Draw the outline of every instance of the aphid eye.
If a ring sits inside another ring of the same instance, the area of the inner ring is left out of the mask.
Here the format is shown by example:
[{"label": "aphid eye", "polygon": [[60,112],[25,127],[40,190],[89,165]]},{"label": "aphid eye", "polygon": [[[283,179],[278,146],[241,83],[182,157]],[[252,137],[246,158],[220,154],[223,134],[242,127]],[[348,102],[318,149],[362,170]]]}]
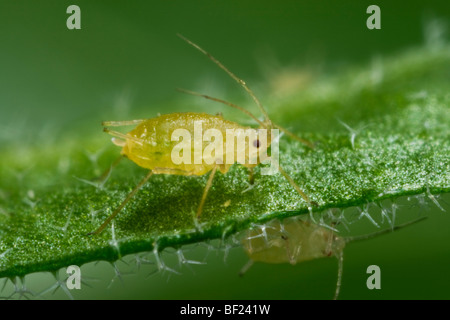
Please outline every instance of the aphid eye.
[{"label": "aphid eye", "polygon": [[258,140],[254,140],[253,145],[255,146],[253,147],[259,148],[260,146],[260,141]]}]

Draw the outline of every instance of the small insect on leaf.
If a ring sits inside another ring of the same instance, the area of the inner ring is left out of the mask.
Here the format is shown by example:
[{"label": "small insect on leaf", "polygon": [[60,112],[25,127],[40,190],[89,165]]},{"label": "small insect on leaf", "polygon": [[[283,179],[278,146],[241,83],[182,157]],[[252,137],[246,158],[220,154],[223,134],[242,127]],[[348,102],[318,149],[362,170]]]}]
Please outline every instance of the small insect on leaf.
[{"label": "small insect on leaf", "polygon": [[[153,174],[164,174],[194,176],[200,176],[210,173],[198,206],[196,218],[200,218],[217,170],[225,175],[235,162],[249,169],[250,182],[253,182],[252,168],[269,160],[276,168],[268,173],[277,172],[281,173],[299,194],[309,208],[314,204],[294,180],[280,167],[278,159],[273,159],[275,152],[269,158],[268,150],[272,143],[272,139],[276,140],[279,130],[300,141],[308,147],[313,148],[312,143],[297,136],[272,122],[267,112],[259,100],[243,80],[239,78],[214,57],[199,46],[179,34],[179,37],[205,55],[240,85],[254,100],[264,118],[263,121],[244,108],[223,100],[194,92],[180,89],[182,92],[202,97],[228,106],[239,110],[259,123],[259,128],[253,128],[241,125],[235,122],[225,120],[223,116],[189,112],[160,115],[155,118],[140,120],[116,121],[109,121],[103,122],[105,132],[115,137],[113,143],[122,148],[121,155],[131,160],[141,167],[150,171],[130,193],[121,204],[103,223],[98,229],[90,234],[98,234],[113,220]],[[134,129],[126,134],[108,128],[113,126],[117,127],[135,125]]]},{"label": "small insect on leaf", "polygon": [[242,245],[250,260],[240,271],[241,276],[252,266],[254,262],[261,262],[274,264],[285,263],[295,264],[314,259],[335,256],[338,260],[338,275],[334,299],[338,298],[342,281],[343,265],[343,257],[344,249],[347,243],[371,238],[394,231],[425,219],[425,217],[397,226],[391,229],[384,230],[366,235],[351,237],[341,237],[337,235],[335,231],[300,218],[295,217],[283,220],[275,219],[261,226],[247,230],[242,240]]},{"label": "small insect on leaf", "polygon": [[334,255],[340,255],[345,247],[345,240],[337,235],[332,231],[326,228],[310,222],[298,219],[286,219],[282,221],[275,219],[264,225],[264,229],[255,228],[248,231],[242,243],[249,256],[254,262],[277,263],[289,263],[293,265],[301,262]]}]

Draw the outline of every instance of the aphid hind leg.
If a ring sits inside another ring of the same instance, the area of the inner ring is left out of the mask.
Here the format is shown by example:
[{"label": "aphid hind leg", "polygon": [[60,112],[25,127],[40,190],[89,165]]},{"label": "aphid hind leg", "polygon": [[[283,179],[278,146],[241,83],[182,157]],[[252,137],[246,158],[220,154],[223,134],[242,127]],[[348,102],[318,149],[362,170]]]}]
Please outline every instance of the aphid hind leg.
[{"label": "aphid hind leg", "polygon": [[131,199],[137,192],[148,180],[153,174],[153,171],[149,171],[149,172],[138,184],[127,196],[124,200],[120,205],[103,223],[96,231],[88,233],[88,235],[97,234],[101,233],[104,229],[120,212]]},{"label": "aphid hind leg", "polygon": [[242,268],[239,273],[239,277],[240,276],[242,277],[250,268],[254,263],[254,261],[250,259]]},{"label": "aphid hind leg", "polygon": [[202,196],[201,201],[198,208],[196,217],[199,218],[202,212],[204,204],[208,194],[210,188],[211,188],[214,177],[218,167],[216,164],[211,172],[206,185]]},{"label": "aphid hind leg", "polygon": [[340,252],[338,256],[337,255],[338,263],[338,271],[336,287],[335,293],[333,299],[333,300],[337,300],[340,293],[341,284],[342,284],[343,265],[344,255],[343,257],[343,252]]},{"label": "aphid hind leg", "polygon": [[286,254],[290,264],[294,265],[296,264],[295,253],[296,252],[293,252],[291,247],[290,244],[289,238],[287,235],[283,234],[281,234],[281,238],[285,241]]},{"label": "aphid hind leg", "polygon": [[220,99],[216,98],[203,94],[192,91],[179,88],[177,90],[183,93],[197,96],[202,97],[206,99],[221,103],[238,110],[246,114],[258,123],[261,127],[265,128],[268,126],[263,122],[261,121],[249,111],[245,109],[244,108],[230,102]]}]

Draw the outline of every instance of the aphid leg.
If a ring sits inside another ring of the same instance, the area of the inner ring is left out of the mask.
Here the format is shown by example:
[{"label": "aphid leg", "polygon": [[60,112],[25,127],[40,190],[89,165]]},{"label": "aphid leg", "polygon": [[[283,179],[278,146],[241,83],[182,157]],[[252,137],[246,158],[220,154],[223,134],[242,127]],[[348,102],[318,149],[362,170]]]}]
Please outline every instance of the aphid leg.
[{"label": "aphid leg", "polygon": [[343,261],[344,259],[343,252],[339,252],[341,253],[337,256],[338,262],[338,274],[337,278],[336,289],[335,294],[333,300],[337,300],[340,292],[340,289],[342,281],[343,267]]},{"label": "aphid leg", "polygon": [[201,201],[198,208],[196,217],[199,218],[202,212],[205,200],[206,200],[208,192],[212,185],[213,179],[217,170],[218,166],[216,165],[211,172],[208,180],[203,193]]},{"label": "aphid leg", "polygon": [[239,273],[239,277],[240,276],[242,277],[249,269],[254,263],[254,261],[250,259],[242,268]]},{"label": "aphid leg", "polygon": [[256,104],[264,116],[265,120],[266,121],[262,122],[256,118],[253,114],[243,108],[229,102],[194,92],[185,90],[179,90],[186,93],[204,97],[204,98],[219,102],[242,111],[251,117],[259,123],[261,127],[266,128],[275,127],[282,131],[306,145],[311,148],[314,148],[314,145],[310,142],[297,136],[296,135],[281,127],[272,123],[268,114],[259,100],[251,89],[246,85],[245,81],[239,78],[219,61],[209,53],[198,45],[183,36],[178,34],[179,37],[189,44],[201,52],[205,55],[218,66],[223,70],[232,78],[243,87],[245,91],[249,94]]},{"label": "aphid leg", "polygon": [[295,253],[296,252],[292,252],[290,245],[289,239],[287,235],[282,234],[281,237],[285,242],[286,253],[290,264],[294,265],[296,264]]},{"label": "aphid leg", "polygon": [[248,167],[249,175],[249,181],[250,185],[253,185],[254,183],[254,171],[252,167],[250,167],[249,169]]},{"label": "aphid leg", "polygon": [[138,184],[128,195],[118,208],[110,215],[96,231],[88,233],[88,235],[97,234],[101,233],[103,230],[111,221],[113,219],[116,217],[128,202],[137,192],[148,180],[153,174],[153,171],[149,171],[149,172]]},{"label": "aphid leg", "polygon": [[273,127],[277,128],[278,129],[284,133],[295,139],[299,141],[305,145],[312,149],[314,149],[314,144],[311,142],[305,139],[299,137],[293,133],[286,129],[276,124],[272,123]]},{"label": "aphid leg", "polygon": [[295,182],[281,167],[282,166],[278,166],[278,169],[281,174],[285,177],[294,188],[302,197],[307,203],[310,207],[314,204],[309,199],[309,198],[300,188]]},{"label": "aphid leg", "polygon": [[207,95],[184,89],[178,88],[177,90],[183,93],[197,96],[202,97],[206,99],[221,103],[241,111],[242,112],[246,114],[254,120],[262,127],[266,128],[267,126],[249,111],[237,105],[227,101],[209,96]]},{"label": "aphid leg", "polygon": [[401,229],[405,227],[427,219],[427,217],[422,217],[415,220],[410,221],[400,225],[395,226],[391,229],[387,229],[375,232],[370,234],[354,236],[350,237],[345,237],[345,242],[347,243],[364,240],[369,239],[385,234]]},{"label": "aphid leg", "polygon": [[333,251],[332,252],[334,236],[334,232],[332,229],[331,232],[329,236],[326,250],[325,255],[330,256],[332,255]]},{"label": "aphid leg", "polygon": [[[270,119],[266,111],[259,100],[250,88],[246,85],[245,81],[239,78],[219,61],[209,53],[199,46],[183,36],[178,34],[179,37],[205,55],[219,67],[223,70],[240,85],[244,88],[245,91],[249,94],[256,104],[264,116],[267,124],[270,124]],[[265,124],[264,127],[268,127]]]},{"label": "aphid leg", "polygon": [[106,182],[112,171],[121,161],[125,156],[124,155],[120,155],[111,165],[108,169],[104,171],[101,175],[93,179],[94,181],[98,181],[101,183],[102,183]]}]

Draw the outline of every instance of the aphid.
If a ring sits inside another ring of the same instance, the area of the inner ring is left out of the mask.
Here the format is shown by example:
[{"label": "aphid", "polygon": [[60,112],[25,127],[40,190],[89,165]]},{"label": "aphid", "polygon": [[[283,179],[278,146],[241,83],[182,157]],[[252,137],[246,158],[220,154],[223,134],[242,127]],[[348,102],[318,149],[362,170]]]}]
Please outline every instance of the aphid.
[{"label": "aphid", "polygon": [[[227,129],[244,130],[253,130],[253,141],[249,141],[245,149],[245,160],[253,159],[257,161],[243,161],[239,163],[248,168],[252,180],[252,168],[259,164],[261,151],[265,152],[271,144],[271,138],[266,136],[264,145],[260,129],[266,129],[266,133],[272,129],[277,129],[298,140],[307,146],[313,148],[312,143],[297,136],[285,129],[273,123],[262,105],[243,80],[239,78],[211,55],[200,47],[179,34],[179,37],[204,54],[244,88],[254,101],[264,117],[263,122],[246,109],[229,102],[194,92],[182,90],[184,92],[218,102],[239,110],[249,116],[259,124],[259,129],[253,129],[225,119],[220,115],[211,115],[204,113],[194,113],[190,112],[161,115],[155,118],[142,120],[120,121],[111,121],[103,122],[104,131],[114,136],[113,143],[122,147],[121,155],[131,160],[141,167],[149,169],[148,173],[129,194],[121,204],[103,223],[98,229],[90,234],[98,234],[103,230],[153,174],[159,174],[194,175],[199,176],[210,172],[210,174],[197,210],[197,219],[201,215],[203,207],[217,170],[226,174],[235,161],[230,163],[208,158],[201,159],[200,163],[192,160],[190,164],[173,162],[172,153],[178,142],[171,140],[175,130],[180,129],[189,134],[195,136],[195,123],[201,121],[203,130],[213,129],[219,131],[225,138]],[[279,165],[278,170],[289,182],[300,195],[310,208],[312,204],[309,198],[296,183]],[[135,129],[125,134],[106,128],[113,126],[126,126],[129,125],[136,125]],[[248,149],[253,146],[252,150],[256,149],[257,154],[253,153]],[[222,141],[224,146],[227,141]],[[206,149],[203,145],[202,152]]]},{"label": "aphid", "polygon": [[335,256],[338,260],[338,274],[335,294],[334,299],[338,298],[342,281],[343,265],[343,252],[347,243],[355,241],[368,239],[382,234],[394,231],[417,222],[424,220],[425,217],[392,228],[367,235],[343,238],[339,236],[331,229],[306,221],[296,218],[291,218],[281,221],[277,219],[272,220],[265,224],[262,230],[258,228],[249,229],[242,240],[243,247],[250,259],[240,272],[241,276],[252,266],[254,262],[261,262],[273,264],[286,263],[295,264],[314,259]]}]

